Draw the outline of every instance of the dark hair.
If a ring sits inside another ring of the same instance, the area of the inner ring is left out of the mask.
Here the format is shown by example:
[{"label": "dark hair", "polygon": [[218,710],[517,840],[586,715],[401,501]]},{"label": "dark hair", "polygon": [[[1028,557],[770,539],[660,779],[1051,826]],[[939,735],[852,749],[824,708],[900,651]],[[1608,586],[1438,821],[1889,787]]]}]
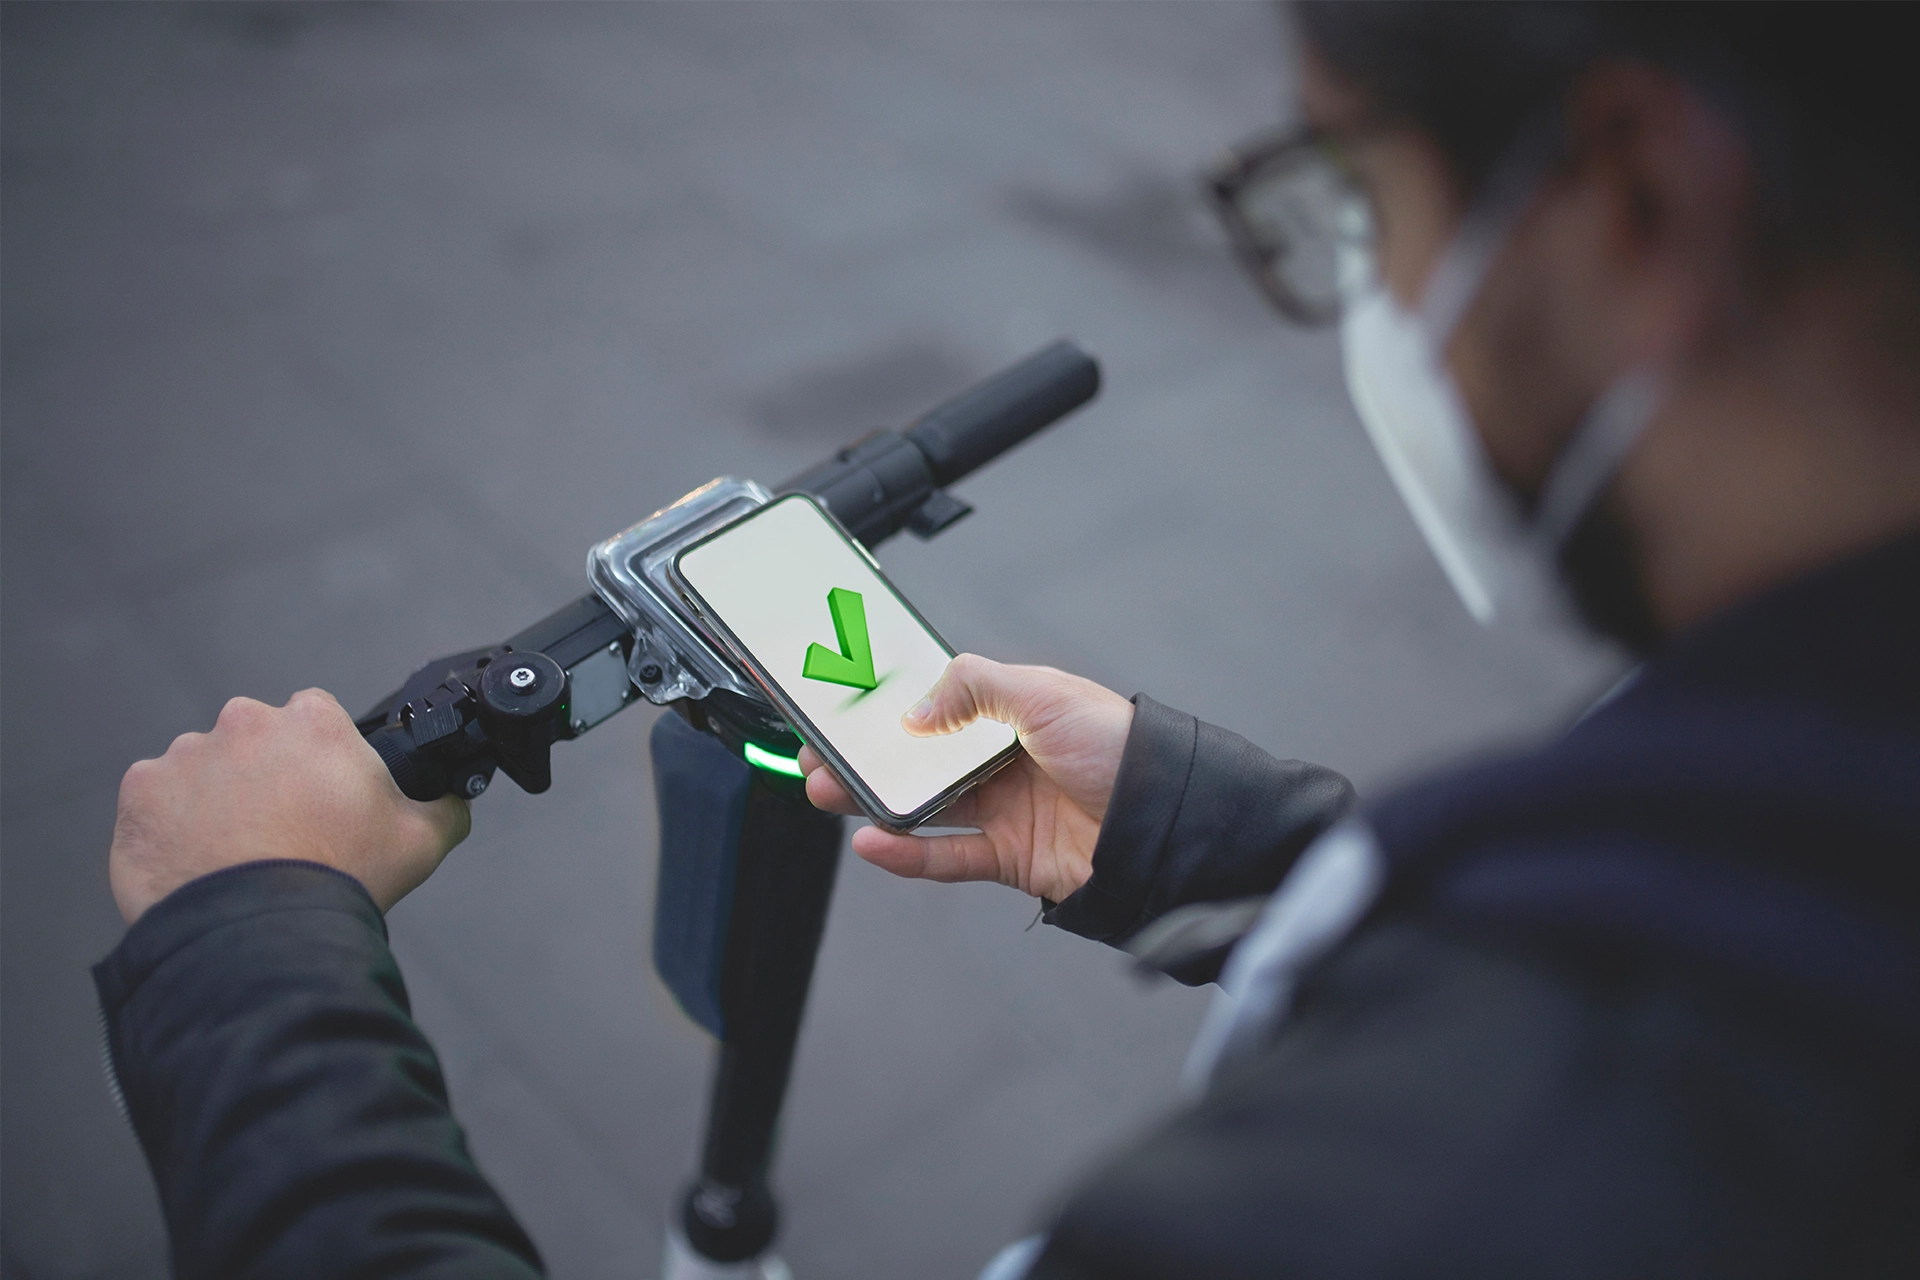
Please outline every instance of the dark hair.
[{"label": "dark hair", "polygon": [[1910,269],[1920,257],[1920,188],[1915,172],[1920,130],[1906,87],[1913,77],[1908,31],[1913,12],[1904,5],[1847,3],[1559,3],[1300,0],[1293,8],[1307,41],[1324,62],[1366,94],[1379,110],[1422,127],[1436,140],[1466,193],[1483,183],[1521,132],[1561,101],[1580,74],[1600,59],[1628,56],[1661,65],[1692,84],[1729,115],[1746,139],[1758,176],[1751,245],[1761,266],[1790,269],[1866,249],[1894,251]]}]

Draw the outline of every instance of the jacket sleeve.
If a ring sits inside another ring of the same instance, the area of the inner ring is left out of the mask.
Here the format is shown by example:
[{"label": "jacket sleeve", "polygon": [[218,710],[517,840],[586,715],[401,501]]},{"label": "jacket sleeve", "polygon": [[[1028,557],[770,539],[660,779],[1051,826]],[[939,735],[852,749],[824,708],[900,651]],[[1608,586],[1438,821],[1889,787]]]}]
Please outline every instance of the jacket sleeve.
[{"label": "jacket sleeve", "polygon": [[1334,771],[1300,761],[1276,759],[1240,736],[1164,706],[1141,694],[1134,697],[1135,712],[1110,805],[1097,840],[1089,882],[1045,914],[1049,923],[1097,941],[1119,943],[1178,907],[1272,893],[1305,847],[1354,806],[1355,794],[1349,781]]},{"label": "jacket sleeve", "polygon": [[467,1153],[433,1050],[415,1024],[380,913],[357,880],[315,864],[283,861],[243,865],[191,882],[150,909],[95,971],[110,1068],[157,1182],[177,1279],[357,1275],[528,1278],[542,1274],[538,1253]]}]

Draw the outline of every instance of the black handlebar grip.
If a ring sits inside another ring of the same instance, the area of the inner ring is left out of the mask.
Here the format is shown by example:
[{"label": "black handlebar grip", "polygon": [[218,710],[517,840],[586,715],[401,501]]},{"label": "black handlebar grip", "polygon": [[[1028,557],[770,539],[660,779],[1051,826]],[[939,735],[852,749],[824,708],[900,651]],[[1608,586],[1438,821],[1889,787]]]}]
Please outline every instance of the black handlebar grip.
[{"label": "black handlebar grip", "polygon": [[365,735],[389,770],[403,795],[417,801],[431,801],[444,794],[444,790],[416,758],[410,736],[405,728],[399,725],[385,725]]},{"label": "black handlebar grip", "polygon": [[1101,377],[1099,363],[1073,343],[1062,339],[1002,373],[930,411],[904,433],[929,460],[935,486],[947,486],[1093,398],[1099,390]]}]

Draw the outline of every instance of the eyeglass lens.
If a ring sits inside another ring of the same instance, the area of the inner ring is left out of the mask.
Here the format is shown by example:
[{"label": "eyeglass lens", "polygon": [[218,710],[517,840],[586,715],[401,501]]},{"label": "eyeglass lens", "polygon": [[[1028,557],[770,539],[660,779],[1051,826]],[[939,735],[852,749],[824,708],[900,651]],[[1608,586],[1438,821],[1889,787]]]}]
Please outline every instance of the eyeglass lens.
[{"label": "eyeglass lens", "polygon": [[1364,197],[1334,162],[1316,149],[1302,149],[1253,174],[1237,194],[1236,204],[1259,245],[1265,250],[1266,266],[1279,286],[1311,312],[1335,312],[1341,299],[1341,246],[1367,242],[1369,222]]}]

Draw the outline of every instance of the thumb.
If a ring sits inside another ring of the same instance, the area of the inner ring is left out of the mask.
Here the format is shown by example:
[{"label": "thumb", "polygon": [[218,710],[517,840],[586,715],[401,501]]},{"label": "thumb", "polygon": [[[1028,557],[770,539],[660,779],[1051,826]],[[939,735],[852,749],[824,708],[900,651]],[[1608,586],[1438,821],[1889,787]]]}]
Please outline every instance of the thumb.
[{"label": "thumb", "polygon": [[1029,687],[1038,673],[1036,668],[1007,666],[973,654],[962,654],[953,659],[929,693],[902,717],[903,726],[916,737],[954,733],[980,717],[1008,724],[1021,734],[1027,727],[1023,722],[1023,712],[1031,700]]},{"label": "thumb", "polygon": [[429,802],[403,801],[422,822],[426,842],[434,852],[436,860],[443,857],[466,838],[471,829],[471,813],[469,803],[464,797],[448,794]]}]

